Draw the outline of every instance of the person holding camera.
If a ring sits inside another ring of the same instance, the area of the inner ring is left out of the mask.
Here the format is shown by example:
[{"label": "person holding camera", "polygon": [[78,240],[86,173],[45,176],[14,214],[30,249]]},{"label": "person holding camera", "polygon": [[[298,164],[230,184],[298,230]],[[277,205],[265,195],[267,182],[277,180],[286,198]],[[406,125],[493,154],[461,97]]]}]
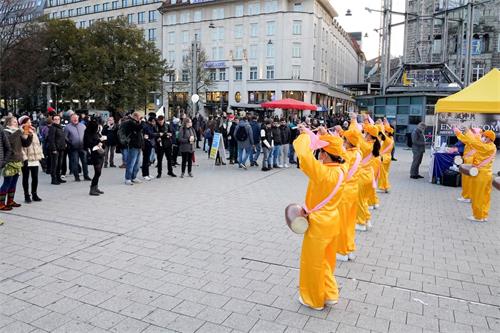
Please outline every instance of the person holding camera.
[{"label": "person holding camera", "polygon": [[172,177],[177,177],[173,172],[172,146],[173,144],[173,134],[169,125],[165,121],[165,116],[159,116],[156,123],[155,130],[157,137],[156,149],[157,159],[157,178],[161,178],[162,174],[162,167],[163,157],[164,155],[167,161],[168,175]]},{"label": "person holding camera", "polygon": [[188,173],[189,177],[193,177],[192,172],[192,166],[194,150],[194,146],[196,135],[195,131],[192,127],[192,122],[190,118],[186,117],[183,122],[183,126],[181,128],[179,132],[179,136],[178,140],[179,144],[179,148],[181,155],[182,159],[181,164],[181,178],[184,178],[185,171],[187,164]]},{"label": "person holding camera", "polygon": [[89,121],[84,133],[84,149],[86,149],[88,154],[90,154],[90,161],[94,168],[94,175],[91,182],[89,195],[93,196],[97,196],[105,193],[98,188],[99,177],[100,178],[104,161],[104,154],[105,156],[104,146],[102,141],[107,138],[101,136],[98,130],[99,128],[98,124],[96,120],[93,119]]},{"label": "person holding camera", "polygon": [[[32,136],[32,140],[30,144],[22,149],[23,162],[22,173],[22,182],[24,193],[26,203],[30,203],[33,201],[37,202],[43,200],[37,195],[38,183],[38,177],[40,162],[44,157],[42,147],[35,128],[32,126],[30,116],[21,116],[18,121],[24,133]],[[29,183],[30,173],[31,175],[31,197],[29,190]]]}]

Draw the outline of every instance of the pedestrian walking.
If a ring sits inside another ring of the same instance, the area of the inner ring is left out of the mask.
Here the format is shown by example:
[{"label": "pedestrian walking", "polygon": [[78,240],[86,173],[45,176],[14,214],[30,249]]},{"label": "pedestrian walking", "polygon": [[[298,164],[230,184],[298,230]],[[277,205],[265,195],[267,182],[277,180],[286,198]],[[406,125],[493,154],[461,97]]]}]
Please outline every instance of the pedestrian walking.
[{"label": "pedestrian walking", "polygon": [[[33,127],[29,116],[21,116],[18,121],[24,133],[25,133],[32,137],[31,143],[22,149],[23,162],[22,173],[22,182],[24,193],[26,203],[30,203],[33,201],[38,202],[43,200],[37,194],[38,186],[38,178],[40,162],[44,157],[43,150],[35,128]],[[29,183],[30,173],[31,175],[31,196],[29,189]]]},{"label": "pedestrian walking", "polygon": [[261,126],[258,122],[258,118],[255,114],[251,120],[250,124],[252,131],[253,139],[253,143],[252,152],[250,160],[251,163],[250,166],[259,166],[258,161],[262,148],[261,145]]},{"label": "pedestrian walking", "polygon": [[194,150],[194,145],[196,137],[196,133],[192,127],[192,123],[190,118],[186,117],[183,122],[183,126],[179,129],[179,136],[178,140],[179,144],[179,149],[182,158],[181,163],[181,178],[184,178],[185,172],[187,167],[189,177],[193,177],[192,171],[192,167]]},{"label": "pedestrian walking", "polygon": [[90,161],[93,166],[94,170],[94,175],[91,182],[90,188],[89,195],[94,196],[98,196],[105,193],[99,189],[99,181],[102,171],[104,160],[105,152],[102,137],[98,130],[99,128],[97,121],[91,119],[87,124],[84,134],[84,149],[86,149],[88,154],[90,154]]},{"label": "pedestrian walking", "polygon": [[260,135],[261,137],[263,155],[262,166],[262,171],[268,171],[272,169],[272,154],[273,148],[274,142],[273,144],[272,129],[272,120],[267,118],[264,122],[264,126],[261,127]]},{"label": "pedestrian walking", "polygon": [[237,141],[238,153],[237,157],[239,168],[247,169],[246,164],[247,159],[251,158],[252,152],[252,148],[254,144],[253,139],[253,135],[251,127],[246,116],[241,117],[237,126],[234,134]]},{"label": "pedestrian walking", "polygon": [[280,121],[281,143],[282,141],[281,150],[281,163],[278,163],[281,165],[286,168],[290,167],[289,166],[287,162],[288,162],[289,156],[289,144],[291,136],[291,131],[287,123],[285,118],[282,118]]},{"label": "pedestrian walking", "polygon": [[425,152],[425,141],[424,132],[426,127],[424,123],[420,122],[411,134],[413,159],[410,172],[410,178],[415,179],[425,178],[419,174],[419,167],[422,161],[423,156]]},{"label": "pedestrian walking", "polygon": [[279,121],[277,118],[273,121],[272,130],[272,135],[274,143],[272,154],[273,168],[280,168],[284,166],[279,164],[281,151],[281,147],[282,141]]},{"label": "pedestrian walking", "polygon": [[118,131],[118,135],[120,142],[123,147],[123,153],[125,154],[126,158],[125,185],[133,185],[133,183],[141,183],[137,176],[139,169],[141,155],[141,151],[144,141],[142,129],[143,129],[141,122],[142,118],[139,112],[134,112],[129,118],[123,121]]}]

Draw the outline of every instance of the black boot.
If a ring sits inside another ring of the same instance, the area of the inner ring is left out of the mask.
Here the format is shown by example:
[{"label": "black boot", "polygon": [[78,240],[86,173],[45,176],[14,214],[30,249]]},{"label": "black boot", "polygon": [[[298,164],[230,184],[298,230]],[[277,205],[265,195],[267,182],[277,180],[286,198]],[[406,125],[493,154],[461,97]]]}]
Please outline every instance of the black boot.
[{"label": "black boot", "polygon": [[89,195],[94,196],[98,196],[100,195],[98,191],[97,193],[97,187],[95,186],[91,186],[90,189]]},{"label": "black boot", "polygon": [[103,190],[102,192],[96,185],[96,191],[100,194],[104,194]]},{"label": "black boot", "polygon": [[32,202],[31,198],[29,194],[25,194],[25,203],[29,203],[28,204]]},{"label": "black boot", "polygon": [[32,195],[33,201],[38,202],[42,201],[42,199],[38,196],[36,192],[32,193]]}]

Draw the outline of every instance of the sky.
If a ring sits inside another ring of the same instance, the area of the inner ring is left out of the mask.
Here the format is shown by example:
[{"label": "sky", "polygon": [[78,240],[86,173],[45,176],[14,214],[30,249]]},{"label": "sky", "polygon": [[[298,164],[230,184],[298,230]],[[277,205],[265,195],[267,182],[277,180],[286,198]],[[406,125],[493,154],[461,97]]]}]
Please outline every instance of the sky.
[{"label": "sky", "polygon": [[[378,29],[380,25],[380,13],[374,12],[370,13],[364,8],[381,9],[382,0],[330,0],[333,6],[338,13],[337,20],[347,32],[363,31],[362,49],[368,60],[378,56],[379,44],[379,37],[377,32],[372,30],[376,28]],[[395,56],[402,55],[403,51],[404,30],[402,26],[393,28],[391,39],[391,55]],[[397,11],[404,12],[405,6],[405,0],[392,0],[392,10]],[[403,20],[403,16],[392,15],[392,23],[396,23]],[[352,11],[352,16],[344,16],[348,8]],[[368,33],[368,38],[364,37],[365,33]]]}]

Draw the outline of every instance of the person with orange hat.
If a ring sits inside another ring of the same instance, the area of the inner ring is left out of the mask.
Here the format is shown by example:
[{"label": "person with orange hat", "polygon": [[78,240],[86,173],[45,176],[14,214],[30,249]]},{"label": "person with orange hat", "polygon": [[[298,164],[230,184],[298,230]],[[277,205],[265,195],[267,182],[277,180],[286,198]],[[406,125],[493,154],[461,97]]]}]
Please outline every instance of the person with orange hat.
[{"label": "person with orange hat", "polygon": [[[486,222],[488,218],[491,198],[491,190],[492,168],[496,153],[496,147],[494,143],[496,136],[494,132],[490,130],[484,131],[480,139],[472,135],[465,135],[455,126],[454,131],[458,139],[465,144],[469,144],[473,150],[475,150],[472,163],[479,171],[478,175],[470,179],[470,194],[472,205],[472,211],[473,215],[467,218],[474,222]],[[471,131],[467,128],[466,133]]]},{"label": "person with orange hat", "polygon": [[[337,284],[334,276],[334,272],[336,263],[335,248],[340,230],[340,219],[338,208],[341,201],[342,185],[346,168],[341,157],[343,153],[343,140],[338,136],[324,136],[321,138],[329,144],[320,149],[319,160],[314,157],[314,153],[311,149],[311,136],[315,135],[303,125],[299,124],[297,129],[301,133],[293,144],[300,163],[300,168],[309,179],[308,187],[305,200],[305,210],[308,211],[307,207],[312,208],[324,204],[318,210],[314,209],[308,216],[309,226],[304,236],[300,264],[299,293],[299,302],[305,306],[315,310],[322,310],[325,305],[332,305],[337,303],[339,296]],[[331,195],[334,193],[333,197],[327,202],[322,202]],[[331,191],[337,188],[337,192]]]},{"label": "person with orange hat", "polygon": [[387,120],[384,117],[384,122],[382,126],[381,125],[382,130],[380,131],[379,136],[382,141],[382,145],[380,153],[381,157],[382,163],[380,171],[380,175],[378,184],[378,188],[383,192],[388,193],[391,187],[389,180],[389,175],[391,163],[391,153],[394,146],[394,142],[391,136],[394,130],[390,126]]},{"label": "person with orange hat", "polygon": [[359,168],[361,163],[362,157],[359,147],[360,138],[356,135],[355,130],[350,129],[344,132],[337,130],[344,138],[345,156],[346,163],[348,166],[348,171],[345,178],[341,202],[338,209],[340,214],[341,228],[340,234],[338,238],[337,255],[337,260],[344,261],[353,260],[354,256],[353,252],[356,250],[355,243],[355,233],[356,219],[358,207],[358,198]]}]

